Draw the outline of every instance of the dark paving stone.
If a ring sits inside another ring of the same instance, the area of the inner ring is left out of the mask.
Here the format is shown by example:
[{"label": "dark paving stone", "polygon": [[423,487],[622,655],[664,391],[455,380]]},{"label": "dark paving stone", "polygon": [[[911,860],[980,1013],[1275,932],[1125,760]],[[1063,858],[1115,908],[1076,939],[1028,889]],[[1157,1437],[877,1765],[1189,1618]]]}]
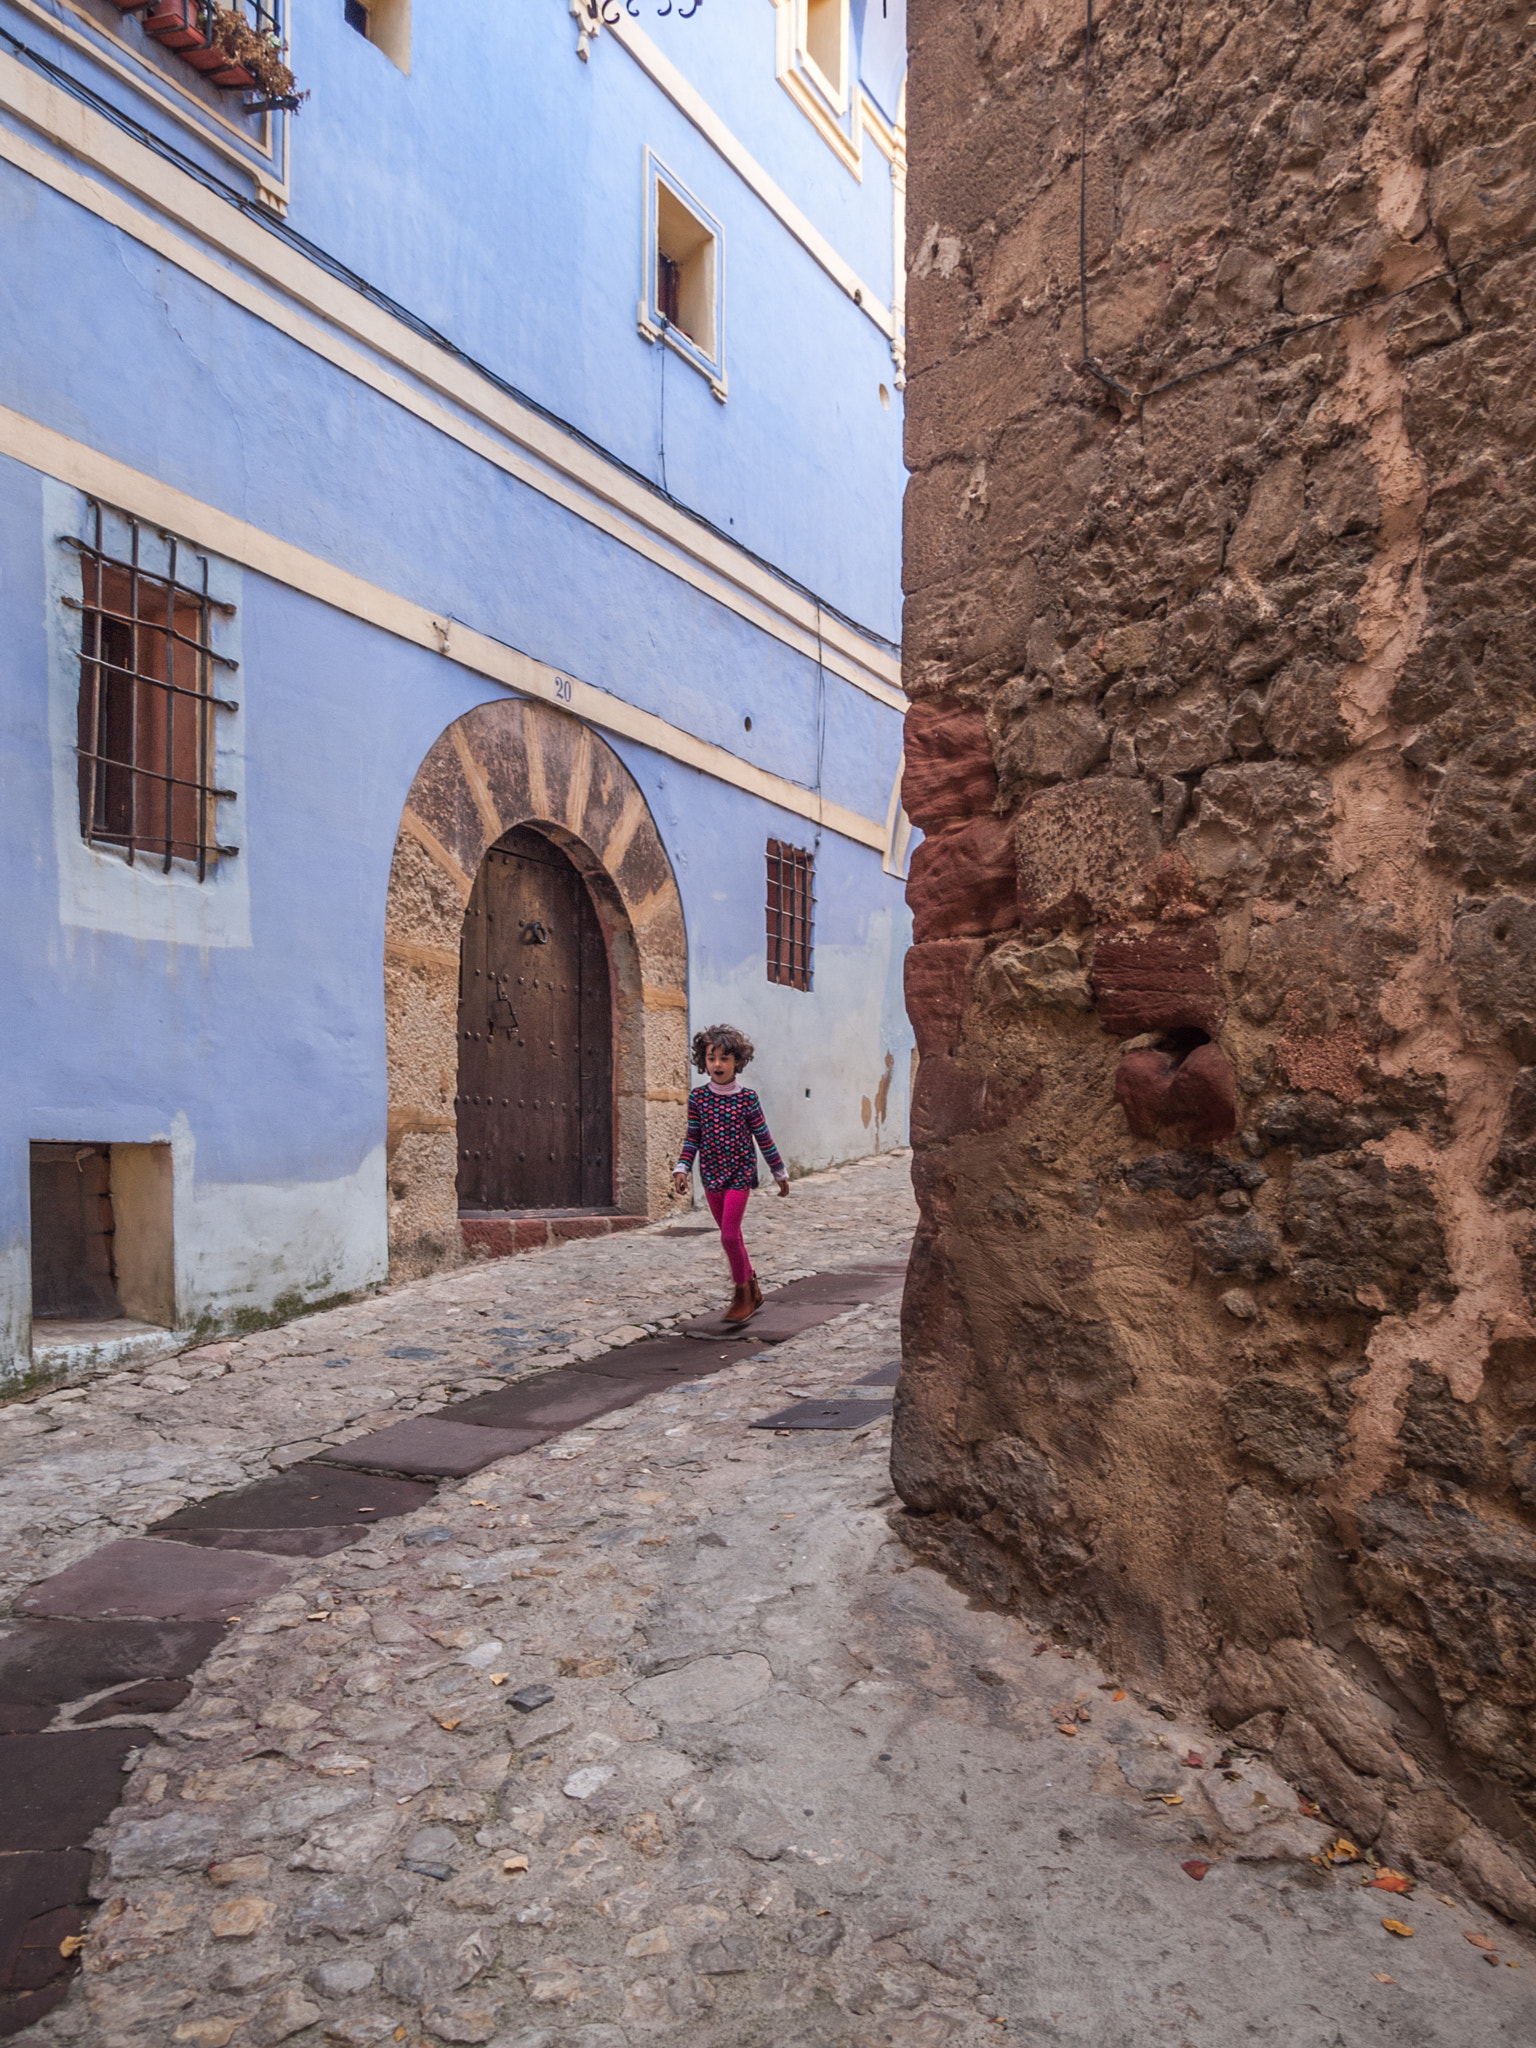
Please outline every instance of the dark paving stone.
[{"label": "dark paving stone", "polygon": [[715,1357],[701,1356],[699,1341],[678,1334],[635,1342],[563,1370],[572,1375],[649,1380],[658,1384],[681,1379],[695,1379],[706,1373],[745,1362],[739,1349],[717,1345]]},{"label": "dark paving stone", "polygon": [[596,1417],[631,1404],[654,1390],[654,1383],[642,1379],[584,1375],[562,1369],[518,1385],[487,1392],[455,1404],[445,1413],[452,1421],[505,1429],[537,1430],[545,1436],[578,1427]]},{"label": "dark paving stone", "polygon": [[147,1727],[101,1728],[46,1734],[27,1734],[0,1739],[0,1864],[15,1851],[79,1849],[115,1808],[121,1799],[123,1759],[129,1752],[155,1743],[155,1732]]},{"label": "dark paving stone", "polygon": [[22,1852],[0,1857],[0,2038],[12,2037],[41,2018],[64,1998],[79,1962],[61,1957],[57,1947],[67,1936],[80,1931],[91,1872],[91,1855],[82,1850]]},{"label": "dark paving stone", "polygon": [[25,1622],[0,1640],[0,1736],[44,1729],[60,1707],[114,1685],[136,1680],[184,1679],[196,1670],[225,1634],[222,1622],[111,1621],[107,1622]]},{"label": "dark paving stone", "polygon": [[201,1550],[180,1543],[144,1538],[118,1540],[28,1591],[16,1601],[14,1611],[21,1615],[110,1621],[130,1617],[166,1620],[224,1620],[238,1615],[282,1588],[289,1575],[282,1565],[270,1558]]},{"label": "dark paving stone", "polygon": [[167,1532],[167,1539],[201,1548],[228,1551],[260,1552],[275,1556],[316,1558],[325,1556],[362,1540],[376,1523],[370,1523],[290,1529],[207,1529]]},{"label": "dark paving stone", "polygon": [[384,1355],[388,1357],[402,1360],[429,1361],[440,1359],[447,1355],[444,1351],[436,1349],[405,1346],[387,1350]]},{"label": "dark paving stone", "polygon": [[892,1413],[892,1403],[884,1399],[853,1399],[804,1400],[754,1422],[749,1426],[755,1429],[835,1431],[856,1429]]},{"label": "dark paving stone", "polygon": [[728,1324],[718,1316],[695,1319],[678,1326],[691,1340],[751,1342],[771,1345],[787,1341],[831,1319],[853,1303],[849,1302],[804,1303],[779,1305],[777,1296],[769,1296],[757,1314],[743,1324]]},{"label": "dark paving stone", "polygon": [[868,1267],[837,1272],[812,1275],[774,1290],[765,1297],[765,1307],[780,1307],[836,1304],[840,1309],[868,1301],[877,1301],[901,1293],[905,1275],[882,1273]]},{"label": "dark paving stone", "polygon": [[503,1457],[518,1454],[545,1440],[548,1432],[530,1429],[501,1429],[464,1423],[435,1416],[420,1416],[325,1451],[317,1461],[367,1471],[448,1478],[467,1476]]},{"label": "dark paving stone", "polygon": [[191,1694],[192,1686],[188,1679],[146,1679],[109,1695],[72,1717],[75,1726],[124,1715],[165,1713],[177,1707]]},{"label": "dark paving stone", "polygon": [[436,1489],[421,1482],[338,1469],[306,1460],[273,1477],[193,1503],[153,1525],[148,1534],[182,1537],[183,1532],[328,1529],[408,1514],[432,1501]]},{"label": "dark paving stone", "polygon": [[894,1386],[897,1382],[901,1369],[901,1362],[898,1360],[876,1370],[862,1374],[856,1384],[875,1386]]}]

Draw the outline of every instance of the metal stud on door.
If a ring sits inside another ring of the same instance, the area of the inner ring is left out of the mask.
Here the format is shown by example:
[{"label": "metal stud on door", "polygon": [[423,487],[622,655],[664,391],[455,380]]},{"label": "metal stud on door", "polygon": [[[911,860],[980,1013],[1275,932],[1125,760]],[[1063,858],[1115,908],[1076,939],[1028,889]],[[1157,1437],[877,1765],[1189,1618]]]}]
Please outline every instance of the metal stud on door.
[{"label": "metal stud on door", "polygon": [[486,854],[464,919],[459,998],[458,1185],[460,1208],[471,1210],[552,1209],[610,1206],[613,1196],[610,994],[606,950],[590,895],[578,871],[557,846],[530,828],[516,828]]}]

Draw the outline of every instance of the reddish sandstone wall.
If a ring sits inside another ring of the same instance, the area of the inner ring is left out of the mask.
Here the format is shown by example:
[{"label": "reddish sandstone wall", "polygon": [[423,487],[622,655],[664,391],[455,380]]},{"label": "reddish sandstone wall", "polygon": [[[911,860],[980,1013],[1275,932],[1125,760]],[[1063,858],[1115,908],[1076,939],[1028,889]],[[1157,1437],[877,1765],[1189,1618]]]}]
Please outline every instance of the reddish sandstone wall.
[{"label": "reddish sandstone wall", "polygon": [[[1536,67],[1526,10],[1511,5],[1099,2],[1082,187],[1083,11],[1059,0],[912,0],[906,807],[927,835],[913,862],[909,1003],[923,1056],[912,1120],[923,1223],[909,1287],[894,1466],[911,1536],[997,1602],[1024,1601],[1167,1693],[1207,1700],[1384,1855],[1448,1866],[1502,1911],[1535,1920],[1536,1742],[1536,718],[1534,714]],[[1091,353],[1112,383],[1085,373],[1078,299],[1081,204]]]}]

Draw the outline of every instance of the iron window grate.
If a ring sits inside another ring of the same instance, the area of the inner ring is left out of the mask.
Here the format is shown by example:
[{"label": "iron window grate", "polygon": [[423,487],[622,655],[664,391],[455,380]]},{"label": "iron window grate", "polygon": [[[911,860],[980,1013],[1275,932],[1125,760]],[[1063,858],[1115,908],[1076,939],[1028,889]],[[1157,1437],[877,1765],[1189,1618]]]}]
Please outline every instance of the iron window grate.
[{"label": "iron window grate", "polygon": [[767,843],[767,976],[770,981],[806,991],[812,988],[814,900],[814,855],[771,838]]},{"label": "iron window grate", "polygon": [[[238,702],[214,692],[215,671],[235,672],[238,664],[212,647],[213,614],[233,616],[234,607],[210,595],[208,559],[164,532],[164,569],[145,567],[142,524],[134,517],[91,499],[91,540],[61,537],[79,555],[82,596],[62,601],[82,615],[77,749],[81,830],[86,842],[122,851],[131,865],[140,854],[156,857],[167,873],[178,860],[195,866],[199,881],[205,879],[210,861],[239,851],[217,839],[216,802],[235,800],[236,792],[215,785],[216,712],[237,712]],[[126,557],[109,551],[104,538],[104,511],[110,509],[128,531]],[[188,553],[197,566],[191,581],[182,572]]]}]

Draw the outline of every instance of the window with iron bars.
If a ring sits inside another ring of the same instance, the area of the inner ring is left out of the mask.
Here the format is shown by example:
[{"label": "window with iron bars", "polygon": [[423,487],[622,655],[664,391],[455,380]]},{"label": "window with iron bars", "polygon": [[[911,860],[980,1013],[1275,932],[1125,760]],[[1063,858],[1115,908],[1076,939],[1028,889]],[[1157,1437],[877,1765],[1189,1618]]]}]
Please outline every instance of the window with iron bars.
[{"label": "window with iron bars", "polygon": [[64,537],[81,562],[81,596],[63,601],[82,616],[77,752],[81,831],[88,844],[121,850],[131,865],[141,856],[155,859],[166,873],[179,863],[193,866],[201,882],[214,862],[239,850],[218,839],[216,807],[237,794],[216,784],[217,714],[237,712],[238,702],[215,692],[220,671],[234,673],[237,664],[211,646],[213,615],[233,616],[234,607],[210,596],[207,559],[162,533],[154,567],[145,566],[144,529],[131,514],[114,515],[127,537],[123,554],[112,553],[104,527],[104,506],[90,500],[90,540]]},{"label": "window with iron bars", "polygon": [[812,986],[814,895],[814,854],[770,838],[767,843],[767,979],[808,992]]}]

